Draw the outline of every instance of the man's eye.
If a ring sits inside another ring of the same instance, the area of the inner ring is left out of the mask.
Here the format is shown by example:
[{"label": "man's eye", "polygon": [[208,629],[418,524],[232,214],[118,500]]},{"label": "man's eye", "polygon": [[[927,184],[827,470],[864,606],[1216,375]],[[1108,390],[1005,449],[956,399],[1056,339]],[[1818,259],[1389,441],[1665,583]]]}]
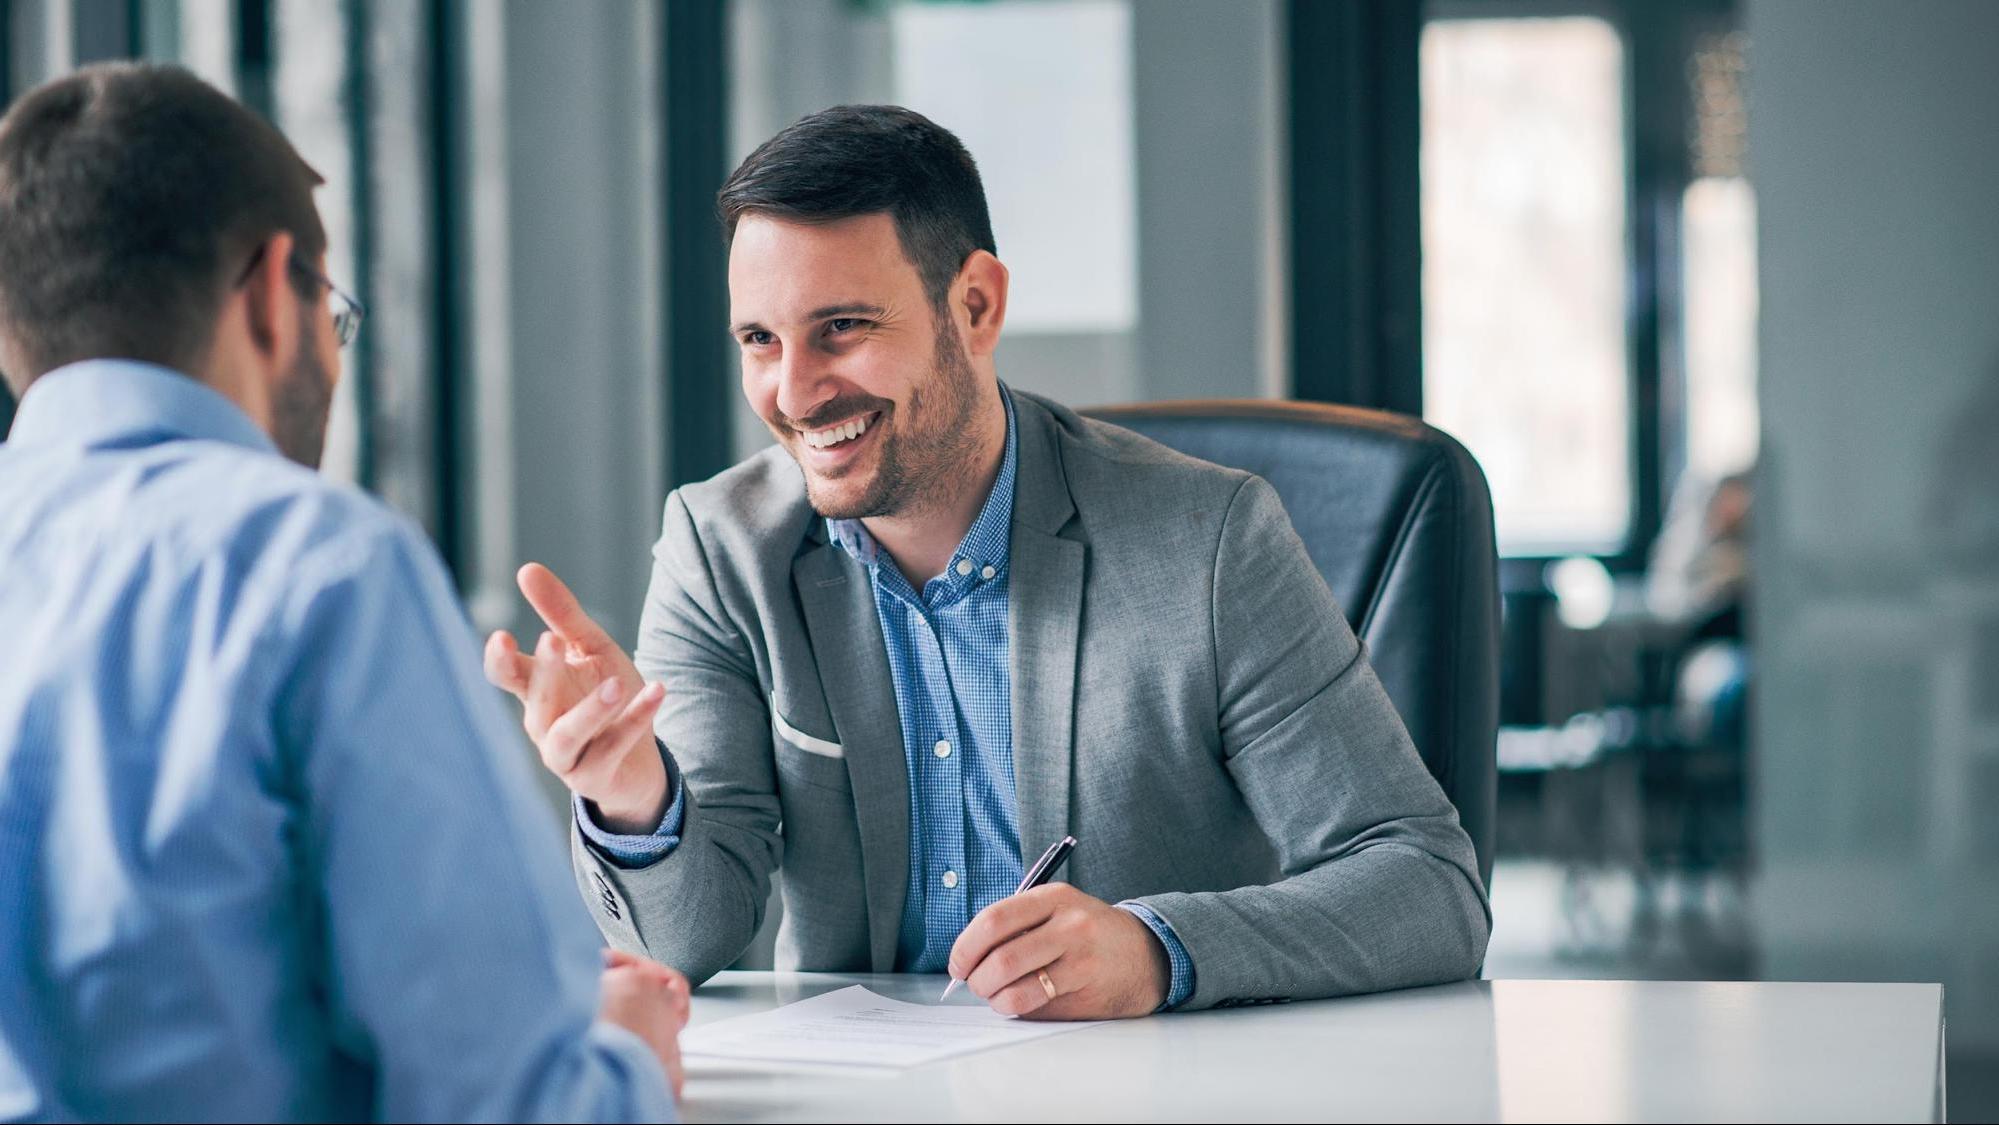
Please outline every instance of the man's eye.
[{"label": "man's eye", "polygon": [[759,330],[746,333],[743,338],[745,345],[758,347],[767,346],[775,341],[775,337],[768,331]]},{"label": "man's eye", "polygon": [[834,318],[828,322],[828,330],[836,334],[845,332],[864,325],[866,322],[857,318]]}]

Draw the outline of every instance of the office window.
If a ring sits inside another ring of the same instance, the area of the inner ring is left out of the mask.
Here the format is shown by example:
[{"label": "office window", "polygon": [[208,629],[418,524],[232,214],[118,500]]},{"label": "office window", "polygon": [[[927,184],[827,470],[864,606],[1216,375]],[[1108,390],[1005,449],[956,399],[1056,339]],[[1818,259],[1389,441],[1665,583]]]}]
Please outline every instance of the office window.
[{"label": "office window", "polygon": [[1704,177],[1689,185],[1682,200],[1682,220],[1687,404],[1686,469],[1704,479],[1710,480],[1751,467],[1757,454],[1756,347],[1757,294],[1754,196],[1747,181],[1739,177]]},{"label": "office window", "polygon": [[1501,552],[1516,555],[1617,550],[1629,532],[1633,496],[1627,298],[1625,50],[1617,30],[1602,18],[1448,18],[1427,23],[1420,43],[1422,277],[1425,417],[1467,444],[1491,481]]}]

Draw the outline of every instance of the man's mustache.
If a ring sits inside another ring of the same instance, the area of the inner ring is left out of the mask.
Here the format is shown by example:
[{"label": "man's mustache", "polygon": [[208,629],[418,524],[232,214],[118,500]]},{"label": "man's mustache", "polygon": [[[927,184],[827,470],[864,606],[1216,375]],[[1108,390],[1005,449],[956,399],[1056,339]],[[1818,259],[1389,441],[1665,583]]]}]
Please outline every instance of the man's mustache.
[{"label": "man's mustache", "polygon": [[817,430],[877,411],[886,412],[892,405],[891,401],[868,395],[848,395],[831,401],[804,418],[794,419],[780,411],[775,412],[775,419],[779,424],[796,431]]}]

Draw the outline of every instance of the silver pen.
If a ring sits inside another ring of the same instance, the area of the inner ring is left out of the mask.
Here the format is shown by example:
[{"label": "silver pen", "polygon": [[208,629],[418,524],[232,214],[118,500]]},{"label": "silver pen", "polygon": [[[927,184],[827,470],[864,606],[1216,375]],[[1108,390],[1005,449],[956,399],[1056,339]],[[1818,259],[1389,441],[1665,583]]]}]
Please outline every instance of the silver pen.
[{"label": "silver pen", "polygon": [[[1048,882],[1077,845],[1077,840],[1072,836],[1065,836],[1047,849],[1025,875],[1013,894],[1017,895]],[[938,1002],[948,999],[963,982],[954,977],[948,984]]]}]

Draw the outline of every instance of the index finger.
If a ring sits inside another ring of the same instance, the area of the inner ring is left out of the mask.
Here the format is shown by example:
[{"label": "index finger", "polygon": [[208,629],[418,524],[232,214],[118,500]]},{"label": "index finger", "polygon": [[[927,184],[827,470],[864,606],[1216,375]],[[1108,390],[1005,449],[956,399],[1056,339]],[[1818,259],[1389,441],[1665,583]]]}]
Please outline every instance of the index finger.
[{"label": "index finger", "polygon": [[552,631],[565,642],[589,652],[615,646],[612,638],[585,613],[572,591],[551,570],[539,563],[530,562],[521,567],[517,574],[517,584],[532,607]]},{"label": "index finger", "polygon": [[1054,911],[1059,895],[1058,884],[1049,884],[995,902],[980,912],[959,936],[952,948],[947,967],[950,976],[960,981],[968,979],[987,955],[1012,938],[1047,921]]}]

